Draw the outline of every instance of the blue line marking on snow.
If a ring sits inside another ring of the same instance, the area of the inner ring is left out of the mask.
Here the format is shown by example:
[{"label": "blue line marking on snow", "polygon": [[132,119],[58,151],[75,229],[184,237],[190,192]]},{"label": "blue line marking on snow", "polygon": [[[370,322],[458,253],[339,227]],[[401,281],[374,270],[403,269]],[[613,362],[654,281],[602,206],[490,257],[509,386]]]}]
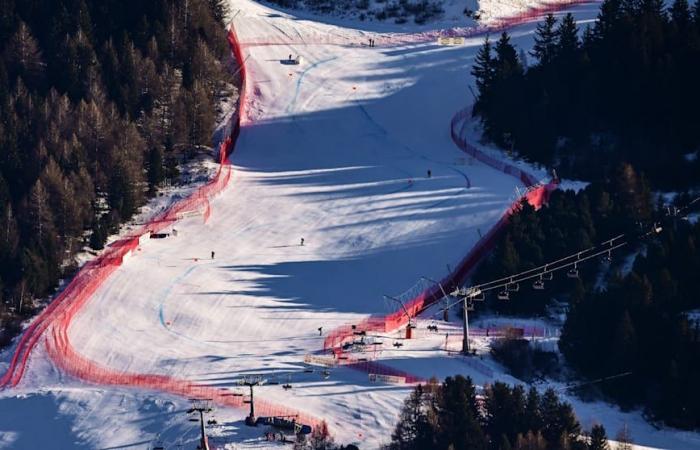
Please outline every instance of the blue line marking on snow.
[{"label": "blue line marking on snow", "polygon": [[160,300],[158,310],[159,321],[166,330],[176,335],[194,342],[200,342],[184,334],[170,328],[166,323],[164,316],[164,304],[168,296],[175,286],[181,282],[195,271],[201,267],[201,265],[194,265],[189,268],[183,273],[174,279],[170,284],[159,296]]},{"label": "blue line marking on snow", "polygon": [[311,65],[302,71],[301,75],[297,81],[294,96],[292,100],[288,106],[286,112],[288,113],[292,111],[298,99],[303,81],[306,76],[311,70],[329,62],[336,60],[339,57],[333,57],[327,59],[316,62]]}]

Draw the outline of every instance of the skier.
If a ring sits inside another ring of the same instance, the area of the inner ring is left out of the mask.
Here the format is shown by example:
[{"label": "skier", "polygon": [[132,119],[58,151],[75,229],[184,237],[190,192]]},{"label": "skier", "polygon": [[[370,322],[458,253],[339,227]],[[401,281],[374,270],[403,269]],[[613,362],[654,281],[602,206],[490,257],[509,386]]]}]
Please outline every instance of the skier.
[{"label": "skier", "polygon": [[432,174],[431,170],[429,168],[427,171],[427,177],[430,178],[431,178]]},{"label": "skier", "polygon": [[289,54],[288,59],[288,61],[292,61],[292,54]]},{"label": "skier", "polygon": [[215,252],[213,251],[211,251],[211,259],[213,260],[215,257]]},{"label": "skier", "polygon": [[324,327],[320,327],[318,328],[319,334],[319,336],[322,336],[322,328]]},{"label": "skier", "polygon": [[300,245],[303,246],[304,246],[304,241],[305,241],[303,237],[302,237],[300,241]]}]

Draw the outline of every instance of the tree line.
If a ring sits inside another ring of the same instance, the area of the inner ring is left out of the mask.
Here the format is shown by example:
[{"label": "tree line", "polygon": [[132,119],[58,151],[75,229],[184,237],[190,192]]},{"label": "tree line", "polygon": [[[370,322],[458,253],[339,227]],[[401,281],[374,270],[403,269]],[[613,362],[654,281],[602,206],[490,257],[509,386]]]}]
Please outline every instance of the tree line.
[{"label": "tree line", "polygon": [[233,82],[225,65],[228,49],[224,26],[225,9],[223,0],[157,0],[146,2],[131,0],[1,0],[0,5],[0,233],[0,330],[0,341],[5,341],[17,331],[17,320],[32,313],[34,299],[50,295],[59,281],[75,271],[73,256],[87,245],[100,250],[109,234],[137,211],[165,180],[177,179],[179,166],[201,148],[210,146],[220,101],[233,93]]},{"label": "tree line", "polygon": [[[528,291],[515,295],[513,300],[493,305],[499,311],[524,314],[542,313],[552,297],[567,299],[570,305],[559,346],[568,363],[588,379],[627,374],[591,388],[626,407],[642,406],[651,417],[682,428],[700,427],[700,389],[695,382],[700,376],[700,321],[698,317],[700,280],[699,224],[667,216],[665,208],[651,197],[651,189],[692,189],[700,180],[698,119],[697,106],[700,102],[700,5],[690,8],[685,0],[675,0],[668,10],[659,0],[605,0],[595,23],[581,32],[570,14],[559,20],[550,15],[538,26],[532,53],[535,62],[528,67],[527,56],[519,54],[505,32],[494,45],[487,39],[478,54],[473,68],[478,94],[473,113],[482,120],[486,138],[532,161],[556,167],[560,175],[593,180],[584,190],[555,192],[547,206],[536,212],[526,203],[510,222],[503,239],[477,273],[477,283],[532,268],[588,247],[622,233],[634,236],[655,221],[663,222],[663,231],[654,240],[640,242],[620,252],[612,264],[586,264],[579,267],[581,278],[574,280],[561,276],[548,283],[546,291]],[[679,205],[689,198],[679,195]]]},{"label": "tree line", "polygon": [[510,386],[501,382],[486,386],[482,395],[478,396],[471,378],[460,375],[446,378],[441,384],[434,380],[424,385],[418,385],[404,402],[399,419],[386,450],[421,450],[425,449],[448,450],[609,450],[605,428],[601,425],[595,425],[589,434],[583,432],[570,404],[559,399],[557,393],[552,388],[541,394],[534,386],[527,390],[521,385]]},{"label": "tree line", "polygon": [[691,9],[686,0],[675,0],[667,11],[662,0],[605,0],[594,25],[581,31],[570,13],[560,20],[550,15],[537,27],[534,46],[530,54],[534,64],[529,65],[524,52],[518,53],[505,32],[494,44],[488,38],[477,56],[473,70],[478,91],[473,113],[483,120],[485,137],[503,147],[512,149],[528,160],[555,167],[561,175],[578,179],[600,179],[622,162],[629,162],[639,171],[646,173],[655,188],[674,189],[697,185],[700,180],[700,135],[697,131],[700,96],[700,4]]},{"label": "tree line", "polygon": [[[596,391],[625,407],[643,407],[650,416],[677,427],[694,428],[700,426],[700,388],[695,381],[700,378],[700,298],[697,294],[700,289],[700,223],[667,215],[666,207],[654,204],[645,181],[628,165],[623,165],[606,182],[593,182],[580,191],[555,191],[547,205],[536,211],[525,202],[507,226],[504,237],[475,275],[476,283],[533,268],[587,248],[625,232],[631,244],[612,253],[612,263],[595,260],[578,266],[580,277],[573,280],[560,273],[541,291],[530,290],[527,285],[509,301],[494,301],[492,308],[508,314],[542,314],[553,298],[568,301],[569,308],[558,347],[568,363],[588,380],[623,374],[628,375],[595,386]],[[647,231],[654,221],[662,226],[662,232],[651,240],[635,241],[634,236]],[[688,201],[688,196],[679,196],[679,206]]]}]

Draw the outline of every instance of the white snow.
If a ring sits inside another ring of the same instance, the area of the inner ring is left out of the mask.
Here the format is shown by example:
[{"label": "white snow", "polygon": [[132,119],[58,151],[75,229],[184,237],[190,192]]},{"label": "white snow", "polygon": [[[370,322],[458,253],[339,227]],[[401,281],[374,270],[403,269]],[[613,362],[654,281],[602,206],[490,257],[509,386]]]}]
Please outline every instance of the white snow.
[{"label": "white snow", "polygon": [[[211,202],[212,216],[206,224],[198,215],[177,223],[178,237],[145,241],[138,251],[105,282],[69,327],[69,338],[80,354],[114,370],[165,375],[231,388],[243,374],[262,373],[270,380],[291,381],[295,388],[285,391],[278,384],[258,388],[256,396],[325,419],[338,442],[359,442],[364,449],[386,444],[409,386],[370,382],[366,373],[342,367],[333,369],[329,378],[304,371],[303,357],[323,348],[318,326],[326,332],[340,325],[356,322],[372,314],[389,312],[381,296],[400,294],[423,276],[440,279],[498,219],[521,186],[512,178],[466,158],[449,139],[451,115],[472,101],[467,89],[469,68],[483,37],[468,38],[463,46],[441,47],[433,42],[374,48],[363,47],[368,29],[347,28],[291,16],[247,0],[236,0],[232,7],[233,24],[248,56],[249,108],[233,161],[234,173],[229,187]],[[182,412],[187,402],[160,393],[103,387],[87,387],[60,374],[43,350],[35,351],[20,392],[6,391],[0,398],[0,448],[113,448],[144,447],[161,433],[172,444],[183,434],[192,444],[191,426]],[[486,355],[479,363],[446,356],[444,335],[423,333],[396,349],[391,344],[402,332],[377,337],[385,342],[379,358],[386,365],[425,377],[468,373],[481,385],[497,379],[517,383]],[[658,431],[646,423],[638,412],[624,413],[602,403],[587,404],[570,397],[585,426],[602,421],[611,434],[627,422],[637,443],[658,448],[689,448],[698,444],[697,434]],[[242,426],[243,410],[219,410],[226,425],[215,434],[244,448],[262,448],[261,431]],[[34,420],[56,430],[54,442],[31,432],[31,426],[11,416],[10,409],[23,412],[42,411]],[[515,43],[530,46],[534,23],[513,29]],[[596,16],[597,6],[583,6],[573,10],[584,21]],[[291,54],[303,56],[304,64],[293,66],[280,63]],[[520,161],[516,163],[543,177],[547,174]]]}]

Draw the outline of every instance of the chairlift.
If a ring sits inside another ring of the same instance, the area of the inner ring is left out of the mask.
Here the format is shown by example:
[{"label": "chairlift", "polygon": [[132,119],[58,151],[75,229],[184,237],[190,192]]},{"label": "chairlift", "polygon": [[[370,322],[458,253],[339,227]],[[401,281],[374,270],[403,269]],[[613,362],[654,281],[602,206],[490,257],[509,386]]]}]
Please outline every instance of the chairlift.
[{"label": "chairlift", "polygon": [[612,261],[612,252],[610,251],[608,251],[606,255],[603,256],[603,262],[607,263],[611,263]]},{"label": "chairlift", "polygon": [[575,263],[574,266],[574,267],[567,272],[567,277],[572,279],[576,279],[579,278],[579,272]]},{"label": "chairlift", "polygon": [[479,290],[478,294],[477,294],[470,298],[474,301],[485,301],[485,294],[483,291]]},{"label": "chairlift", "polygon": [[532,288],[535,290],[544,290],[545,287],[544,282],[541,277],[539,280],[535,280],[533,283]]},{"label": "chairlift", "polygon": [[541,280],[546,281],[552,281],[553,279],[553,272],[551,271],[547,271],[547,269],[545,266],[545,270],[541,275]]},{"label": "chairlift", "polygon": [[517,283],[506,284],[506,290],[510,292],[518,292],[519,290],[519,284]]},{"label": "chairlift", "polygon": [[509,292],[507,290],[503,290],[498,293],[497,298],[500,300],[509,300],[510,298]]}]

